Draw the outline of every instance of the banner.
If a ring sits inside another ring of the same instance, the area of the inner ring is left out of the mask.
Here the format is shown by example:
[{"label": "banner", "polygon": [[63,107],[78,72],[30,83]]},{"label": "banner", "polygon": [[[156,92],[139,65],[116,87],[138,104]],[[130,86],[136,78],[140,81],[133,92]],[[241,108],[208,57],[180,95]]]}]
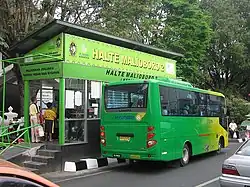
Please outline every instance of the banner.
[{"label": "banner", "polygon": [[81,64],[81,65],[98,67],[124,71],[129,72],[137,72],[144,73],[150,75],[175,78],[176,76],[176,61],[166,58],[154,55],[117,46],[101,42],[67,34],[65,34],[65,63],[72,63]]},{"label": "banner", "polygon": [[62,70],[61,65],[62,67],[62,62],[57,62],[53,63],[49,63],[30,65],[24,65],[20,67],[21,73],[23,77],[24,80],[33,80],[46,79],[50,79],[62,77]]},{"label": "banner", "polygon": [[138,72],[130,72],[119,70],[114,70],[107,68],[94,67],[79,65],[81,64],[63,64],[63,76],[66,77],[76,78],[83,79],[101,81],[107,82],[120,81],[144,79],[152,79],[165,78],[160,76],[154,75],[150,75]]}]

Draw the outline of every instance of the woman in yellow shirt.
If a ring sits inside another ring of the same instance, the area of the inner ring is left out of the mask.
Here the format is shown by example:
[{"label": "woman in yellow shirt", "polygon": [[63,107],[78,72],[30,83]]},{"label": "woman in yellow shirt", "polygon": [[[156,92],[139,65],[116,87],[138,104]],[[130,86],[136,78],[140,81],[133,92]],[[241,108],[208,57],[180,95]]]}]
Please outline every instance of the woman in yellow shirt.
[{"label": "woman in yellow shirt", "polygon": [[56,114],[52,109],[52,103],[48,102],[50,103],[47,103],[47,109],[45,111],[43,116],[45,121],[45,141],[47,141],[48,139],[48,135],[49,133],[49,141],[52,141],[52,133],[54,133],[54,121],[56,118]]}]

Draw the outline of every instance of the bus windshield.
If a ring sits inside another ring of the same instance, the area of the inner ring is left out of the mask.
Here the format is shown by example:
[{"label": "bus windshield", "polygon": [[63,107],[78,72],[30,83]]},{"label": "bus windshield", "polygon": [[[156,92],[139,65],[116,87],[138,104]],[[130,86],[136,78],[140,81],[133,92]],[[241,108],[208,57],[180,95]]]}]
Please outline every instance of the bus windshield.
[{"label": "bus windshield", "polygon": [[105,107],[106,111],[110,112],[121,111],[131,111],[138,112],[145,111],[147,106],[147,102],[148,84],[144,83],[142,84],[128,84],[124,85],[106,86],[105,89],[105,94],[104,98],[105,102]]}]

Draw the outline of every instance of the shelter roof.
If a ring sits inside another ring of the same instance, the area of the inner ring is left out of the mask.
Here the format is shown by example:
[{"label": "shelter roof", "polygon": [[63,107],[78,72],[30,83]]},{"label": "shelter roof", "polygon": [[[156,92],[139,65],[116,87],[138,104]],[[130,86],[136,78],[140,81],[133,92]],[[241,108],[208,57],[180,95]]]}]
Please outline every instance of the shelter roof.
[{"label": "shelter roof", "polygon": [[170,58],[179,57],[183,57],[183,55],[175,52],[168,51],[151,46],[143,44],[133,41],[106,34],[101,32],[85,28],[81,26],[74,24],[58,20],[55,19],[41,28],[36,31],[14,45],[10,49],[10,53],[14,55],[17,53],[21,54],[25,54],[45,42],[61,33],[65,33],[78,36],[103,42],[127,48],[160,56]]}]

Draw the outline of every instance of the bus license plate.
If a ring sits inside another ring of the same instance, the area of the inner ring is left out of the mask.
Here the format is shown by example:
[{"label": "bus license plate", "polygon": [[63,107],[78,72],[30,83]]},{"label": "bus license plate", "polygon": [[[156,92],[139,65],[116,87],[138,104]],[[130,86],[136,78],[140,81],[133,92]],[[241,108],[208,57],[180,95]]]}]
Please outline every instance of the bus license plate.
[{"label": "bus license plate", "polygon": [[113,157],[118,158],[122,157],[121,156],[120,154],[113,154]]},{"label": "bus license plate", "polygon": [[122,137],[121,135],[120,140],[121,141],[128,141],[126,142],[130,141],[130,137]]},{"label": "bus license plate", "polygon": [[140,159],[140,155],[130,155],[130,158],[133,159]]}]

